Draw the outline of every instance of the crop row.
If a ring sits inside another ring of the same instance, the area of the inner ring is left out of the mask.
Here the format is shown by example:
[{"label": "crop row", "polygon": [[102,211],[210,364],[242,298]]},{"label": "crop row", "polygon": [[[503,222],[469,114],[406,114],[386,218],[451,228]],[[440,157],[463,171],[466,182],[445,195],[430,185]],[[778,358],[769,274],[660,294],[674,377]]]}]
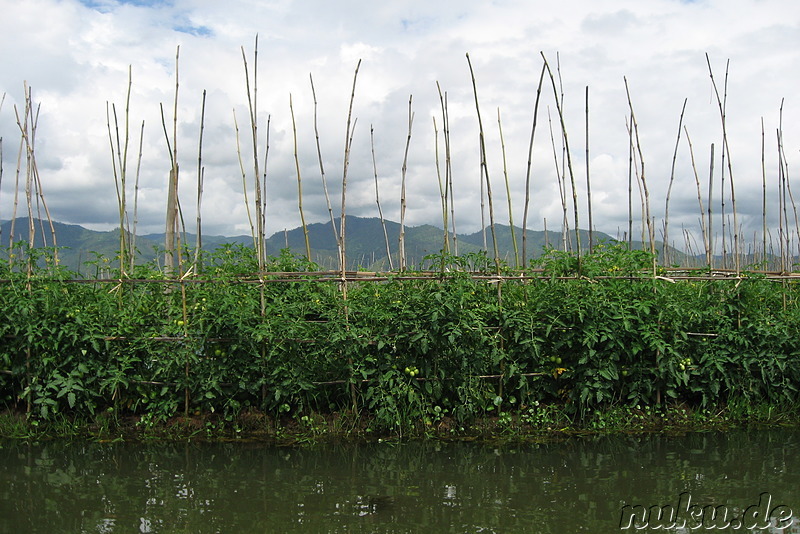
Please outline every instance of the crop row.
[{"label": "crop row", "polygon": [[[797,285],[748,276],[733,280],[672,281],[650,276],[597,280],[591,278],[496,281],[475,278],[457,270],[444,271],[438,279],[400,279],[342,284],[299,279],[278,283],[242,283],[239,276],[252,267],[247,249],[228,248],[215,254],[204,267],[209,284],[164,284],[157,271],[140,272],[136,283],[75,283],[52,276],[52,271],[32,274],[8,271],[0,292],[0,407],[25,409],[42,420],[65,414],[89,417],[109,408],[154,419],[195,411],[234,414],[248,407],[277,414],[330,413],[353,408],[370,414],[378,424],[390,430],[447,416],[464,423],[495,410],[511,410],[556,402],[577,416],[613,405],[679,403],[708,409],[735,399],[774,404],[797,403],[800,378],[800,318]],[[275,260],[274,270],[304,270],[310,266],[286,254]],[[613,261],[631,260],[630,253],[617,252]]]}]

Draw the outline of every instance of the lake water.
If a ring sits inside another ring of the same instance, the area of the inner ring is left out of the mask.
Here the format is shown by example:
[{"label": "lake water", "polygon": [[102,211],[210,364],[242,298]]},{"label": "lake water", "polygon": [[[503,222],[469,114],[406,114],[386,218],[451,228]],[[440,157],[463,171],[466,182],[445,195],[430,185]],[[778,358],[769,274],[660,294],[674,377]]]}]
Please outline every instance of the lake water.
[{"label": "lake water", "polygon": [[280,448],[254,443],[73,443],[58,441],[30,444],[0,441],[0,533],[235,533],[338,532],[523,533],[622,532],[659,525],[655,512],[662,511],[662,532],[800,532],[800,430],[762,431],[692,434],[681,436],[595,436],[542,444],[504,445],[423,442],[325,445],[308,448]]}]

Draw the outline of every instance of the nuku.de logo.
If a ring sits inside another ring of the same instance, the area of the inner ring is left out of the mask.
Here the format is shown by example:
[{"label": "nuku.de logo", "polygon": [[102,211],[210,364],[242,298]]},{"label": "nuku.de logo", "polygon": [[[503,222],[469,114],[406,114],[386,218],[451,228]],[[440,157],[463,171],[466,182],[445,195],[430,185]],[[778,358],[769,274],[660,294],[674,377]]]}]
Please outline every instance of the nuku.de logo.
[{"label": "nuku.de logo", "polygon": [[707,505],[693,504],[691,493],[684,492],[679,495],[677,504],[655,505],[647,507],[640,504],[624,505],[621,510],[619,528],[624,530],[633,528],[637,530],[648,529],[724,529],[745,530],[774,528],[785,529],[792,525],[794,519],[791,508],[782,504],[772,506],[772,495],[766,492],[760,494],[758,504],[750,505],[738,516],[732,513],[728,505]]}]

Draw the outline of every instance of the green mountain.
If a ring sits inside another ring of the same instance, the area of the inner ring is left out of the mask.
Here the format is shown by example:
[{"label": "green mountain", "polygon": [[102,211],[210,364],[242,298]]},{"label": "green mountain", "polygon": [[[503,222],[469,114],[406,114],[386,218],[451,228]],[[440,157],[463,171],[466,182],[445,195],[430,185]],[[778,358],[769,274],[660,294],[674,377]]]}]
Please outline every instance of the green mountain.
[{"label": "green mountain", "polygon": [[[394,266],[397,267],[400,225],[392,221],[385,221],[386,233],[379,219],[350,216],[346,220],[346,238],[345,249],[349,268],[361,268],[371,270],[385,270],[389,268],[387,256],[387,239]],[[92,274],[96,268],[90,262],[102,257],[113,261],[119,249],[119,234],[117,230],[104,232],[90,230],[77,225],[53,222],[62,264],[75,271],[85,274]],[[443,230],[431,225],[405,227],[404,235],[407,266],[419,265],[425,256],[438,253],[442,250],[445,238]],[[312,257],[323,269],[338,268],[338,248],[331,222],[309,224],[307,228]],[[287,247],[297,254],[305,254],[305,240],[302,227],[274,233],[267,241],[267,253],[274,256]],[[562,241],[561,232],[528,230],[526,252],[528,259],[538,257],[547,244],[558,248]],[[470,234],[459,234],[450,244],[451,252],[461,255],[477,252],[484,249],[484,231],[480,231]],[[163,248],[164,234],[137,235],[135,243],[139,254],[138,262],[156,260],[157,249]],[[515,263],[511,229],[508,225],[496,224],[499,255],[511,264]],[[203,236],[202,243],[204,250],[212,250],[229,243],[252,244],[252,236]],[[48,223],[35,220],[35,247],[53,246],[50,228]],[[28,242],[28,219],[18,218],[14,227],[14,242]],[[11,221],[5,221],[0,224],[0,243],[7,247],[11,232]],[[488,255],[493,258],[493,242],[491,228],[485,228]],[[522,230],[516,226],[514,230],[520,256],[522,252]],[[614,241],[609,235],[595,231],[594,240]],[[184,239],[189,246],[194,246],[196,238],[195,234],[185,234]],[[583,247],[588,244],[589,236],[588,231],[580,231]],[[337,232],[341,221],[336,219]],[[576,239],[571,232],[570,239]]]}]

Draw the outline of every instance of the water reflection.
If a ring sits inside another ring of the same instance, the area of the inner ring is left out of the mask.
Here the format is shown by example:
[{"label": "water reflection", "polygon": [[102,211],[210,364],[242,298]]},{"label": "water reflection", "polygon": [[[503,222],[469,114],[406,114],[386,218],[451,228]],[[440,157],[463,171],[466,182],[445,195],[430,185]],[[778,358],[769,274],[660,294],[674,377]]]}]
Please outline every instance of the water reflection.
[{"label": "water reflection", "polygon": [[[685,436],[592,437],[547,444],[499,447],[464,443],[424,443],[321,446],[309,449],[284,449],[244,443],[114,444],[52,442],[30,445],[4,441],[0,450],[0,532],[95,533],[138,532],[541,532],[618,532],[623,505],[660,506],[678,502],[679,496],[687,491],[696,505],[726,506],[738,515],[767,491],[772,496],[772,506],[787,505],[800,518],[800,495],[796,489],[796,474],[800,468],[800,432],[792,430],[693,434]],[[780,532],[800,532],[797,523]],[[688,528],[661,529],[688,533]]]}]

